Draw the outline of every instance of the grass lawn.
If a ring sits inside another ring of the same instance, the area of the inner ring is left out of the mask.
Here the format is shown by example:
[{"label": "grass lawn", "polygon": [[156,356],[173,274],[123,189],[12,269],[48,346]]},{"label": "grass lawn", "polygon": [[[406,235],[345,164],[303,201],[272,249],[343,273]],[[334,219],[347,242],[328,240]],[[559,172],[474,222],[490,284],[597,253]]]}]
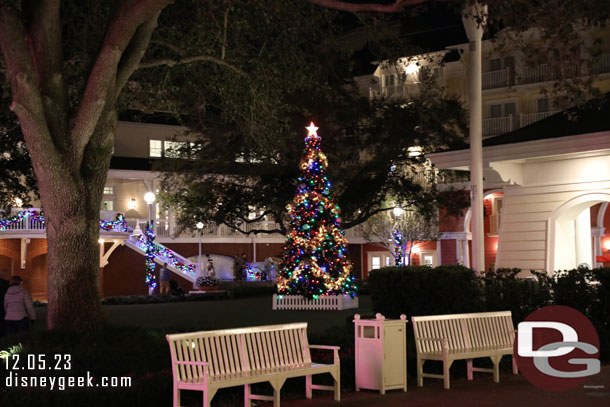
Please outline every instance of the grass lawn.
[{"label": "grass lawn", "polygon": [[[357,313],[370,313],[371,302],[369,296],[360,296],[361,308],[343,311],[273,311],[271,295],[257,297],[130,305],[104,305],[109,325],[102,331],[90,334],[46,331],[46,307],[36,307],[37,320],[34,330],[20,336],[0,338],[0,350],[21,343],[23,347],[21,354],[22,360],[30,360],[26,355],[41,355],[51,361],[57,354],[70,356],[71,366],[68,370],[21,371],[13,373],[23,376],[52,376],[58,380],[70,376],[85,376],[91,374],[98,384],[102,377],[129,377],[133,380],[127,388],[68,388],[61,390],[38,386],[34,387],[11,386],[0,390],[0,406],[43,407],[69,407],[84,406],[95,407],[118,406],[141,407],[170,406],[172,402],[172,380],[168,345],[165,339],[166,333],[299,322],[309,322],[309,336],[312,343],[342,346],[342,381],[344,390],[351,388],[354,382],[353,331],[347,323]],[[214,400],[214,406],[243,406],[243,387],[221,390]],[[283,399],[302,398],[304,393],[304,378],[287,381],[282,393]],[[201,394],[196,392],[185,392],[182,406],[201,407]],[[267,383],[254,386],[268,395],[271,391]],[[4,383],[10,372],[0,369],[0,383]],[[331,379],[322,377],[329,384]]]},{"label": "grass lawn", "polygon": [[[345,327],[345,322],[357,313],[363,314],[371,312],[371,304],[370,295],[359,296],[360,308],[341,311],[272,311],[272,300],[270,296],[266,296],[234,299],[223,299],[204,301],[130,305],[105,305],[104,310],[110,325],[123,326],[136,326],[172,332],[230,328],[298,322],[309,322],[309,334],[320,334],[334,327]],[[40,330],[44,329],[46,325],[46,307],[36,308],[37,318],[35,329]]]}]

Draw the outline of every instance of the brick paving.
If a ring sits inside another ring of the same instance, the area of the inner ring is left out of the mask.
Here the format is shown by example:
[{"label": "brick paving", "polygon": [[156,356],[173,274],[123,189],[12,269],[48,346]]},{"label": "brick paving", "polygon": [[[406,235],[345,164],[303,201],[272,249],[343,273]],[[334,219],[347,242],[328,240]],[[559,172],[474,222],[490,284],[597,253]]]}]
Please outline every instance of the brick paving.
[{"label": "brick paving", "polygon": [[550,392],[536,388],[520,375],[515,376],[509,373],[502,373],[499,384],[493,383],[491,375],[475,374],[474,380],[457,379],[452,381],[450,390],[443,390],[441,380],[427,379],[423,388],[418,388],[415,383],[410,383],[406,393],[399,390],[389,391],[382,395],[375,391],[363,391],[343,394],[341,403],[334,403],[330,392],[315,392],[312,400],[303,399],[282,401],[282,407],[388,407],[441,407],[445,406],[510,407],[532,406],[541,407],[610,407],[610,365],[604,365],[600,374],[589,378],[582,386],[571,390],[559,392]]}]

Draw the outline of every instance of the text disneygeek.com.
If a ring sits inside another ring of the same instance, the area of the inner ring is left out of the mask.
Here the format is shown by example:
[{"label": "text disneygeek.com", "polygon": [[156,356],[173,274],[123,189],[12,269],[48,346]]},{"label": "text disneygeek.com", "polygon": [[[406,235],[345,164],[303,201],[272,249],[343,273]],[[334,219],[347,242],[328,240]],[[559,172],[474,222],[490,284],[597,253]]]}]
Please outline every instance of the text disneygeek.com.
[{"label": "text disneygeek.com", "polygon": [[22,387],[23,388],[32,388],[37,387],[63,391],[67,388],[103,387],[112,388],[131,387],[132,381],[132,377],[126,376],[122,377],[114,376],[109,377],[105,376],[97,378],[91,375],[89,371],[82,375],[67,376],[41,375],[42,372],[47,371],[55,373],[59,371],[69,371],[72,367],[71,355],[67,354],[56,354],[52,355],[38,354],[31,354],[25,355],[13,354],[3,358],[7,376],[3,379],[5,387],[10,388]]}]

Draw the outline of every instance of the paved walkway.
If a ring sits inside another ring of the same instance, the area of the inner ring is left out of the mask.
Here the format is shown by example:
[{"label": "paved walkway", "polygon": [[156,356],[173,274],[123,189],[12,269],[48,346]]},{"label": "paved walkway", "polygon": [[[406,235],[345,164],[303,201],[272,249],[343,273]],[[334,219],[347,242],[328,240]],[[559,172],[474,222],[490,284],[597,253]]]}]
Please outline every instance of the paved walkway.
[{"label": "paved walkway", "polygon": [[490,375],[476,375],[473,381],[457,379],[452,381],[450,390],[443,390],[441,380],[428,379],[424,383],[424,388],[419,388],[414,384],[410,385],[406,394],[399,390],[389,391],[383,396],[373,391],[365,391],[343,394],[341,403],[335,403],[328,392],[315,392],[312,400],[300,400],[282,401],[283,407],[399,407],[440,407],[444,406],[511,407],[531,406],[542,407],[610,407],[610,365],[604,365],[601,373],[588,379],[583,386],[568,391],[558,392],[543,391],[533,386],[520,375],[515,376],[508,373],[502,374],[499,385],[494,383]]}]

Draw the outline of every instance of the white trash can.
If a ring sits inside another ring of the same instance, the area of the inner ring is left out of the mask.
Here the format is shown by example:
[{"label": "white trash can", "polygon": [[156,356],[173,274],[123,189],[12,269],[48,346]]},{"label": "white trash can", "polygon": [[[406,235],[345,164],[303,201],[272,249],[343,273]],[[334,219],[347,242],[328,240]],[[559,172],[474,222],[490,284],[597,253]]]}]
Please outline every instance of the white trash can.
[{"label": "white trash can", "polygon": [[401,389],[406,392],[407,387],[406,328],[407,319],[403,313],[398,320],[388,320],[382,315],[378,313],[375,319],[361,319],[359,314],[354,315],[355,333],[355,365],[356,391],[363,389],[379,390],[384,395],[386,390]]}]

